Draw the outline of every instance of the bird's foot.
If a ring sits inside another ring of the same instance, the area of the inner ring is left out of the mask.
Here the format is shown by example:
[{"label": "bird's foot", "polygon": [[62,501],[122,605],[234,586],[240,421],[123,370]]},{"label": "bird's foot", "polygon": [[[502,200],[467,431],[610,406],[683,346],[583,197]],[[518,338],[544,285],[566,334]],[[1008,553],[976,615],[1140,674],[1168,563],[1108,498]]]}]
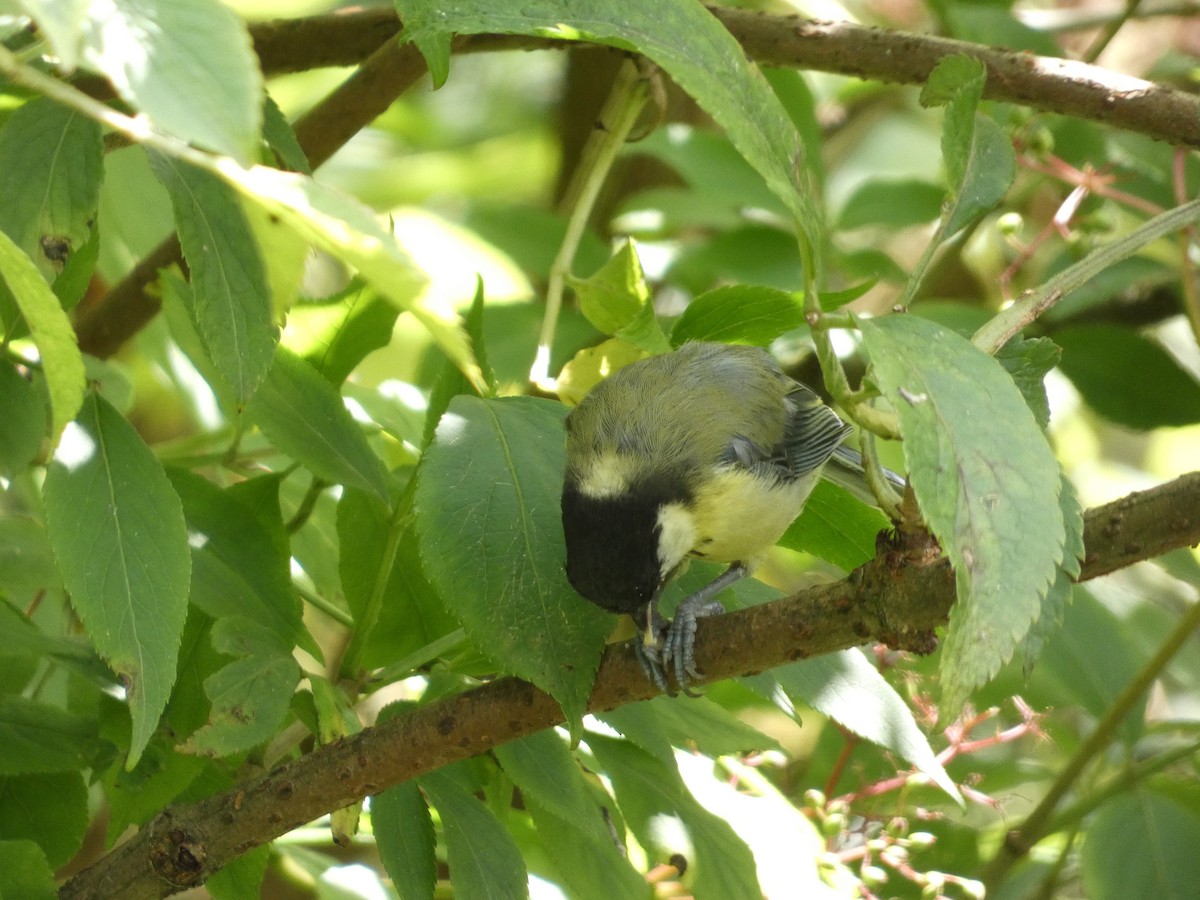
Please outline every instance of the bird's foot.
[{"label": "bird's foot", "polygon": [[640,632],[634,644],[635,655],[648,680],[665,693],[674,695],[669,686],[663,652],[669,631],[670,623],[657,612],[656,604],[651,604],[638,616]]},{"label": "bird's foot", "polygon": [[725,608],[719,602],[708,599],[704,591],[683,600],[677,608],[662,645],[660,667],[665,670],[673,666],[676,683],[685,694],[694,697],[700,695],[689,688],[693,679],[703,678],[703,674],[695,666],[694,648],[698,619],[723,613]]}]

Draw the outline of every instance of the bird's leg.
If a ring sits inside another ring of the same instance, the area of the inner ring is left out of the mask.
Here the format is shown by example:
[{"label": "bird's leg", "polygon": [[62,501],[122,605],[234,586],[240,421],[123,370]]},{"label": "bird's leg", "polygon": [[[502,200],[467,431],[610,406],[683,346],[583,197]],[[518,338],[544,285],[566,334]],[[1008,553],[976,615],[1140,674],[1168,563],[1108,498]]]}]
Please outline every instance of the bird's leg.
[{"label": "bird's leg", "polygon": [[662,651],[661,667],[667,669],[673,661],[676,681],[680,688],[690,696],[698,696],[688,689],[692,679],[703,676],[695,667],[694,646],[698,618],[724,613],[724,607],[713,598],[726,588],[744,578],[749,572],[749,567],[741,563],[735,563],[720,576],[712,582],[680,602],[667,632]]},{"label": "bird's leg", "polygon": [[639,630],[639,634],[634,647],[636,657],[647,678],[665,693],[671,693],[667,681],[663,653],[670,623],[658,612],[657,606],[658,598],[657,593],[654,598],[643,606],[634,617]]}]

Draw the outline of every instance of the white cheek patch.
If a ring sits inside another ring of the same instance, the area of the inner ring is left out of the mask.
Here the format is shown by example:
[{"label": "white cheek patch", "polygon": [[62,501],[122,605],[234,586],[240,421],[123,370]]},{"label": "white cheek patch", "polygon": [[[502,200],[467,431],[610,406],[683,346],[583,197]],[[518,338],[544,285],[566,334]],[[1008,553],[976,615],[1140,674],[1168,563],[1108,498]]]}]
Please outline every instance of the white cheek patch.
[{"label": "white cheek patch", "polygon": [[581,493],[588,497],[596,499],[604,499],[628,493],[630,481],[629,475],[631,467],[629,461],[616,454],[610,453],[595,458],[584,472],[579,480],[579,488]]},{"label": "white cheek patch", "polygon": [[658,514],[659,537],[658,544],[658,555],[661,576],[665,577],[676,569],[694,548],[698,534],[693,516],[683,504],[672,503],[660,507]]}]

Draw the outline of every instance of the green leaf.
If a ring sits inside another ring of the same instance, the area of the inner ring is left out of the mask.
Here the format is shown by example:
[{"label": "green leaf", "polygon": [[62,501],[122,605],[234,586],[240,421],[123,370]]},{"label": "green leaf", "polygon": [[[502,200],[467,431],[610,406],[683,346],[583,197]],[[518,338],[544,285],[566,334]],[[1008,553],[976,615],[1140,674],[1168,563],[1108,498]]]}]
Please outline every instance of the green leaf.
[{"label": "green leaf", "polygon": [[26,774],[16,777],[0,777],[0,845],[12,841],[31,840],[39,846],[50,866],[56,869],[68,862],[81,847],[88,822],[87,791],[81,772],[64,772],[53,774]]},{"label": "green leaf", "polygon": [[403,900],[432,900],[437,879],[434,829],[428,807],[416,783],[411,781],[398,784],[373,797],[371,801],[371,820],[381,861],[397,892]]},{"label": "green leaf", "polygon": [[4,748],[0,756],[0,775],[15,775],[24,773],[70,771],[82,768],[84,755],[89,739],[95,730],[95,722],[53,706],[15,696],[0,698],[0,747]]},{"label": "green leaf", "polygon": [[624,202],[638,209],[647,204],[667,214],[666,227],[686,226],[733,227],[744,221],[747,208],[763,209],[780,216],[786,215],[787,208],[765,183],[762,176],[739,152],[727,136],[708,129],[675,122],[667,128],[658,128],[636,144],[636,152],[658,160],[678,174],[689,190],[681,194],[678,189],[666,188],[651,189],[649,196],[635,195]]},{"label": "green leaf", "polygon": [[272,491],[278,492],[278,480],[271,476],[250,480],[233,489],[221,490],[206,479],[177,469],[167,473],[182,503],[187,524],[192,560],[190,602],[217,620],[240,615],[272,631],[286,646],[299,645],[316,657],[320,651],[303,624],[301,604],[291,581],[289,548],[276,497],[273,513],[264,519],[245,497],[247,484],[266,481]]},{"label": "green leaf", "polygon": [[89,394],[80,416],[67,431],[45,477],[44,498],[48,533],[60,571],[73,603],[97,648],[123,682],[134,725],[128,765],[134,765],[155,729],[176,677],[176,660],[186,616],[190,574],[188,538],[182,507],[160,464],[130,424],[96,393]]},{"label": "green leaf", "polygon": [[880,226],[896,230],[933,221],[938,217],[944,192],[940,187],[918,179],[888,180],[873,178],[864,182],[851,194],[842,207],[838,220],[838,228],[847,230],[871,226]]},{"label": "green leaf", "polygon": [[25,840],[0,841],[0,897],[17,898],[24,900],[54,900],[58,896],[53,872],[42,849],[33,841]]},{"label": "green leaf", "polygon": [[[1135,676],[1144,659],[1129,640],[1130,625],[1119,618],[1084,587],[1075,586],[1074,600],[1063,613],[1063,625],[1049,639],[1039,658],[1039,666],[1057,682],[1068,702],[1085,710],[1097,718],[1102,717],[1118,695]],[[1146,700],[1144,696],[1135,704],[1134,709],[1121,723],[1120,732],[1122,739],[1131,747],[1145,731],[1144,711]]]},{"label": "green leaf", "polygon": [[670,339],[671,345],[677,347],[688,341],[712,341],[765,347],[781,335],[806,324],[801,300],[794,294],[769,287],[749,285],[731,285],[717,288],[699,296],[689,304],[672,329]]},{"label": "green leaf", "polygon": [[213,169],[266,211],[290,226],[308,241],[355,268],[376,291],[403,312],[411,312],[439,346],[473,382],[482,387],[482,379],[455,310],[436,305],[421,293],[429,280],[398,243],[394,235],[382,228],[371,211],[359,202],[309,178],[261,166],[245,170],[214,159]]},{"label": "green leaf", "polygon": [[1186,808],[1152,792],[1136,790],[1120,794],[1102,807],[1087,829],[1080,860],[1086,895],[1094,900],[1125,900],[1136,896],[1159,900],[1187,900],[1194,897],[1200,880],[1200,858],[1195,852],[1200,843],[1200,818]]},{"label": "green leaf", "polygon": [[208,761],[180,754],[160,739],[152,741],[134,768],[128,771],[117,761],[103,775],[104,796],[109,808],[108,841],[113,842],[133,826],[141,826],[181,796],[200,776],[209,765]]},{"label": "green leaf", "polygon": [[1041,654],[1046,643],[1055,633],[1063,622],[1067,607],[1073,597],[1074,581],[1081,572],[1081,561],[1085,553],[1083,515],[1074,484],[1062,473],[1059,501],[1064,520],[1065,534],[1064,558],[1060,564],[1055,580],[1043,599],[1041,613],[1024,638],[1019,652],[1024,658],[1025,675],[1027,680],[1034,664]]},{"label": "green leaf", "polygon": [[1010,140],[995,122],[977,112],[986,78],[986,69],[979,60],[962,54],[941,58],[931,73],[920,95],[920,102],[926,106],[946,106],[942,138],[942,148],[950,189],[943,211],[940,233],[946,237],[952,236],[1002,199],[1015,177],[1015,155]]},{"label": "green leaf", "polygon": [[451,402],[422,461],[414,504],[423,569],[477,646],[505,670],[534,682],[560,702],[569,722],[581,719],[607,634],[612,628],[612,617],[577,596],[566,581],[559,509],[564,461],[563,405],[532,398],[511,398],[489,401],[462,395]]},{"label": "green leaf", "polygon": [[372,351],[388,345],[399,310],[378,297],[372,289],[355,280],[350,286],[327,301],[297,305],[291,309],[282,340],[283,345],[305,359],[333,385],[338,388],[359,363]]},{"label": "green leaf", "polygon": [[822,481],[817,484],[805,503],[802,513],[789,527],[779,542],[782,546],[814,555],[849,572],[873,558],[876,552],[876,540],[879,532],[889,527],[888,518],[878,509],[861,502],[844,489],[827,481]]},{"label": "green leaf", "polygon": [[[4,648],[0,658],[6,660],[19,659],[40,661],[44,659],[79,675],[92,684],[111,691],[115,686],[111,673],[84,638],[71,636],[45,634],[7,603],[0,603],[0,647]],[[0,520],[0,542],[7,541],[12,532],[7,526],[13,524],[12,520]],[[3,674],[9,675],[14,666]],[[0,553],[0,564],[5,561]]]},{"label": "green leaf", "polygon": [[605,773],[611,781],[615,795],[628,824],[651,857],[650,865],[667,862],[673,853],[682,853],[688,862],[687,884],[697,900],[762,897],[753,857],[747,846],[726,822],[706,810],[688,792],[676,770],[628,742],[589,734],[588,743]]},{"label": "green leaf", "polygon": [[281,168],[311,176],[312,172],[308,159],[295,134],[291,125],[273,98],[269,94],[264,97],[263,108],[263,134],[264,138],[280,163]]},{"label": "green leaf", "polygon": [[955,568],[958,600],[952,609],[941,663],[943,702],[947,710],[957,710],[972,689],[987,681],[1010,657],[1040,611],[1040,601],[1056,575],[1065,542],[1058,464],[1027,403],[1000,364],[954,333],[916,316],[896,315],[860,322],[876,385],[898,413],[908,473],[924,519]]},{"label": "green leaf", "polygon": [[1048,426],[1050,415],[1049,403],[1044,382],[1046,374],[1058,364],[1062,352],[1050,338],[1023,339],[1019,337],[1009,341],[994,356],[1010,375],[1026,400],[1039,424],[1044,428]]},{"label": "green leaf", "polygon": [[561,818],[533,798],[525,795],[524,801],[537,829],[538,841],[544,848],[549,863],[558,874],[559,878],[573,900],[610,900],[615,897],[628,900],[651,900],[652,889],[646,878],[631,865],[624,848],[609,834],[602,843],[591,839],[575,820]]},{"label": "green leaf", "polygon": [[34,263],[47,282],[53,282],[69,257],[89,242],[98,203],[103,167],[102,127],[87,117],[47,99],[35,99],[14,111],[0,131],[0,227]]},{"label": "green leaf", "polygon": [[204,889],[215,900],[250,900],[261,897],[263,893],[262,885],[272,854],[271,845],[262,845],[236,857],[205,881]]},{"label": "green leaf", "polygon": [[112,0],[104,4],[90,4],[84,26],[81,58],[87,66],[103,74],[123,99],[145,114],[157,128],[182,139],[228,155],[245,164],[253,157],[261,129],[263,82],[244,22],[220,0]]},{"label": "green leaf", "polygon": [[100,254],[101,243],[99,226],[93,222],[88,236],[83,245],[70,254],[57,277],[53,280],[52,289],[64,309],[68,311],[73,310],[85,296],[95,274]]},{"label": "green leaf", "polygon": [[316,475],[328,481],[362,488],[387,501],[387,474],[381,461],[373,452],[361,430],[345,407],[337,391],[309,364],[286,349],[279,347],[268,375],[247,405],[246,413],[262,430],[275,446],[300,462]]},{"label": "green leaf", "polygon": [[[482,387],[472,384],[461,371],[449,361],[443,365],[435,378],[426,409],[420,447],[426,448],[433,439],[437,425],[453,398],[461,394],[474,394],[482,396],[495,396],[497,384],[496,375],[486,354],[484,338],[484,299],[482,279],[480,278],[466,321],[468,336],[474,353],[479,361],[482,378]],[[528,363],[522,369],[522,379],[528,371]]]},{"label": "green leaf", "polygon": [[279,335],[273,319],[265,271],[255,237],[234,191],[216,176],[155,152],[150,157],[153,170],[170,195],[179,238],[190,273],[192,289],[186,309],[216,369],[232,387],[239,404],[244,404],[254,392],[269,370]]},{"label": "green leaf", "polygon": [[516,900],[529,896],[527,872],[519,850],[509,833],[482,802],[461,786],[449,774],[436,772],[420,778],[419,784],[433,806],[437,809],[441,821],[455,897],[464,900]]},{"label": "green leaf", "polygon": [[154,741],[149,746],[136,767],[131,771],[126,771],[119,763],[112,766],[103,776],[104,795],[109,807],[108,839],[110,843],[116,840],[132,826],[142,825],[180,796],[188,787],[194,783],[209,764],[206,760],[180,754],[167,747],[160,741]]},{"label": "green leaf", "polygon": [[532,799],[559,818],[572,822],[579,833],[594,843],[611,844],[612,836],[601,808],[587,784],[579,763],[555,729],[549,729],[496,747],[494,753],[503,770],[527,799]]},{"label": "green leaf", "polygon": [[[8,599],[18,602],[32,600],[37,591],[54,591],[60,584],[45,530],[36,520],[11,513],[0,518],[0,590]],[[9,636],[5,635],[0,638],[0,648],[13,649]],[[21,628],[38,629],[21,614]],[[0,617],[0,629],[4,620]]]},{"label": "green leaf", "polygon": [[86,20],[90,0],[17,0],[17,4],[35,20],[39,28],[50,42],[64,70],[69,72],[77,66],[84,24]]},{"label": "green leaf", "polygon": [[450,34],[436,33],[429,36],[418,39],[414,41],[426,61],[432,85],[435,90],[443,86],[449,74],[449,63],[451,52]]},{"label": "green leaf", "polygon": [[[364,668],[375,668],[390,664],[456,629],[457,625],[422,571],[414,535],[410,528],[397,537],[390,529],[406,525],[403,521],[394,522],[392,513],[386,505],[368,493],[348,488],[340,499],[337,510],[338,564],[341,586],[348,607],[355,620],[355,629],[348,657]],[[380,591],[375,621],[367,622],[373,595]],[[388,555],[389,540],[399,540],[393,555]]]},{"label": "green leaf", "polygon": [[24,470],[39,453],[47,428],[46,413],[42,399],[33,384],[21,375],[9,359],[0,359],[0,421],[5,425],[0,431],[0,474],[10,478]]},{"label": "green leaf", "polygon": [[710,757],[732,754],[742,754],[770,749],[782,750],[777,741],[742,721],[725,709],[712,701],[700,699],[693,703],[681,704],[665,697],[657,697],[650,700],[626,705],[602,714],[600,718],[638,745],[662,758],[659,733],[665,738],[668,746],[692,748]]},{"label": "green leaf", "polygon": [[941,58],[931,72],[919,95],[919,102],[926,107],[946,106],[942,142],[943,157],[951,184],[960,183],[964,175],[975,118],[986,81],[986,68],[980,60],[963,54],[958,54]]},{"label": "green leaf", "polygon": [[396,6],[405,24],[403,39],[420,42],[442,33],[517,33],[572,40],[587,40],[641,53],[657,64],[713,117],[746,160],[759,172],[775,195],[782,199],[794,216],[814,254],[820,251],[820,216],[813,201],[796,175],[805,168],[799,136],[777,96],[728,31],[702,5],[689,0],[661,0],[653,4],[598,4],[592,0],[536,0],[500,7],[490,0],[397,0]]},{"label": "green leaf", "polygon": [[579,299],[580,307],[585,316],[599,331],[625,340],[649,353],[661,353],[669,350],[670,346],[658,325],[650,295],[633,241],[628,238],[619,251],[598,271],[587,279],[569,278],[569,283]]},{"label": "green leaf", "polygon": [[710,239],[682,249],[668,271],[668,278],[696,295],[727,283],[761,284],[790,292],[802,287],[802,259],[795,236],[770,226],[751,223],[741,227],[721,230]]},{"label": "green leaf", "polygon": [[966,172],[976,115],[986,80],[986,68],[980,60],[963,54],[942,57],[934,67],[920,93],[919,102],[926,107],[946,106],[942,142],[943,157],[950,183],[956,185],[962,182]]},{"label": "green leaf", "polygon": [[245,618],[231,617],[217,621],[212,630],[212,640],[216,651],[240,657],[204,680],[204,689],[213,704],[208,721],[183,744],[183,751],[218,756],[226,756],[251,749],[264,743],[273,736],[286,715],[301,672],[291,653],[291,647],[281,642],[276,634]]},{"label": "green leaf", "polygon": [[[317,736],[322,744],[330,743],[342,737],[360,732],[363,726],[345,691],[331,683],[326,677],[309,675],[309,681],[317,722]],[[354,807],[357,814],[358,807]]]},{"label": "green leaf", "polygon": [[941,231],[947,236],[952,236],[998,204],[1004,197],[1014,181],[1016,170],[1016,159],[1010,138],[993,120],[981,114],[977,115],[963,179],[955,187],[949,204],[944,212],[945,223]]},{"label": "green leaf", "polygon": [[1107,419],[1136,430],[1200,423],[1200,383],[1174,360],[1161,345],[1131,329],[1105,324],[1073,326],[1056,332],[1053,339],[1064,350],[1059,367],[1075,385],[1089,405]]},{"label": "green leaf", "polygon": [[937,758],[905,702],[864,655],[857,650],[846,650],[794,663],[772,670],[772,674],[790,697],[830,717],[849,730],[891,751],[906,760],[954,799],[961,802],[959,791]]},{"label": "green leaf", "polygon": [[30,259],[0,230],[0,273],[9,288],[38,348],[49,392],[51,412],[51,442],[56,445],[63,430],[79,411],[82,405],[85,386],[85,370],[73,328],[55,296]]}]

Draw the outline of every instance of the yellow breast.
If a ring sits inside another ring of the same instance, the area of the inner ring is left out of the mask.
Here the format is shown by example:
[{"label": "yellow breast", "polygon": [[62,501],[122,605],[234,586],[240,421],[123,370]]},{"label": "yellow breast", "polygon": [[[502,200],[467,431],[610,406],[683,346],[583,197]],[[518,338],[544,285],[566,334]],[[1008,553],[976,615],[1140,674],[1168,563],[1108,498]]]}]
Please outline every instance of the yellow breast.
[{"label": "yellow breast", "polygon": [[696,539],[690,555],[722,562],[743,562],[751,565],[776,543],[800,512],[818,477],[816,473],[792,483],[773,483],[740,469],[730,468],[706,484],[693,505],[693,519],[696,524]]}]

